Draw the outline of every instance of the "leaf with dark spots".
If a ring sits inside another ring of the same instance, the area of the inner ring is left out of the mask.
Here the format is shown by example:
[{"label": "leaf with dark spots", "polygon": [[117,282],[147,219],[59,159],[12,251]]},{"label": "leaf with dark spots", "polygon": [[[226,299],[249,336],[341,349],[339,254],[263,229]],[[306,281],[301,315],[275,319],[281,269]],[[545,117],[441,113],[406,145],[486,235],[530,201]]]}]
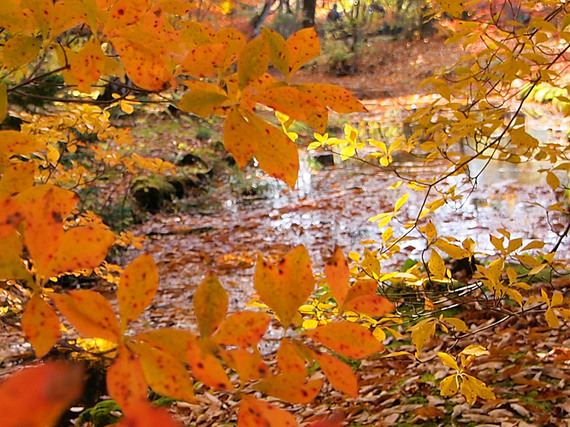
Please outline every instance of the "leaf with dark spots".
[{"label": "leaf with dark spots", "polygon": [[226,350],[221,352],[221,356],[226,364],[238,373],[242,385],[251,380],[257,380],[265,377],[271,374],[267,366],[262,359],[261,354],[257,348],[242,349],[238,348],[236,349]]},{"label": "leaf with dark spots", "polygon": [[268,314],[260,312],[246,311],[231,314],[225,319],[217,333],[213,336],[213,340],[218,343],[230,346],[236,346],[243,349],[256,346],[264,335],[269,325],[271,318]]},{"label": "leaf with dark spots", "polygon": [[227,312],[229,301],[228,294],[221,285],[217,277],[212,273],[208,273],[201,285],[197,289],[193,299],[194,312],[196,316],[201,337],[209,337],[218,327],[223,321]]},{"label": "leaf with dark spots", "polygon": [[282,339],[280,345],[279,349],[277,353],[277,360],[279,369],[284,373],[289,372],[294,373],[298,373],[304,375],[306,374],[305,360],[303,359],[297,351],[296,346],[292,342],[287,339]]},{"label": "leaf with dark spots", "polygon": [[266,402],[249,395],[244,395],[241,401],[238,416],[238,425],[241,427],[257,427],[261,426],[274,427],[296,427],[298,424],[294,416],[282,409],[276,407]]},{"label": "leaf with dark spots", "polygon": [[314,27],[311,27],[300,30],[289,37],[286,44],[288,50],[289,64],[290,75],[294,73],[310,60],[320,55],[320,45],[317,33]]},{"label": "leaf with dark spots", "polygon": [[224,146],[233,156],[239,168],[242,170],[249,161],[258,150],[259,139],[257,135],[258,131],[256,127],[247,122],[237,108],[232,107],[228,113],[224,123]]},{"label": "leaf with dark spots", "polygon": [[306,381],[306,376],[303,374],[289,372],[266,378],[259,383],[255,388],[265,393],[275,397],[285,402],[295,404],[306,404],[314,400],[322,387],[323,381],[319,379]]},{"label": "leaf with dark spots", "polygon": [[346,298],[349,288],[350,273],[348,265],[341,248],[337,246],[334,252],[330,258],[326,260],[324,270],[328,285],[339,306],[342,306]]},{"label": "leaf with dark spots", "polygon": [[370,330],[363,326],[347,321],[335,321],[305,332],[305,335],[341,355],[353,359],[361,359],[379,352],[383,351],[384,347],[374,336]]},{"label": "leaf with dark spots", "polygon": [[21,320],[22,330],[31,344],[37,357],[41,358],[56,344],[61,335],[60,324],[59,318],[52,307],[38,294],[34,294],[26,306],[24,313]]},{"label": "leaf with dark spots", "polygon": [[188,343],[188,360],[192,373],[196,379],[202,382],[206,385],[215,389],[222,390],[233,390],[234,388],[219,360],[211,353],[204,348],[197,339],[191,339]]},{"label": "leaf with dark spots", "polygon": [[141,363],[138,357],[125,346],[121,345],[118,351],[118,355],[114,362],[107,371],[106,378],[107,389],[109,394],[125,412],[129,412],[139,401],[143,401],[147,399],[148,389],[148,385],[145,379]]},{"label": "leaf with dark spots", "polygon": [[[259,255],[254,276],[254,285],[262,301],[275,311],[281,322],[284,326],[288,326],[301,305],[307,300],[314,288],[314,279],[309,255],[304,246],[298,246],[292,250],[277,264],[269,264]],[[281,269],[282,274],[278,273]]]},{"label": "leaf with dark spots", "polygon": [[387,298],[377,295],[363,295],[349,300],[343,305],[344,310],[354,311],[354,312],[368,315],[374,317],[380,317],[395,310],[395,306]]},{"label": "leaf with dark spots", "polygon": [[327,353],[315,353],[314,355],[321,368],[327,377],[328,380],[334,388],[343,392],[348,396],[352,398],[358,398],[358,385],[356,377],[351,367],[337,358]]},{"label": "leaf with dark spots", "polygon": [[251,80],[254,80],[263,75],[267,70],[270,60],[270,55],[266,39],[263,37],[257,37],[248,43],[241,52],[237,61],[238,84],[240,89],[244,89]]},{"label": "leaf with dark spots", "polygon": [[123,272],[117,290],[117,295],[121,320],[121,327],[124,332],[129,323],[140,315],[150,303],[157,292],[159,279],[156,265],[152,257],[148,254],[143,254],[130,263]]},{"label": "leaf with dark spots", "polygon": [[360,112],[367,112],[367,110],[361,102],[351,94],[348,90],[336,85],[328,84],[303,84],[295,86],[298,90],[314,98],[323,105],[341,114],[346,114]]}]

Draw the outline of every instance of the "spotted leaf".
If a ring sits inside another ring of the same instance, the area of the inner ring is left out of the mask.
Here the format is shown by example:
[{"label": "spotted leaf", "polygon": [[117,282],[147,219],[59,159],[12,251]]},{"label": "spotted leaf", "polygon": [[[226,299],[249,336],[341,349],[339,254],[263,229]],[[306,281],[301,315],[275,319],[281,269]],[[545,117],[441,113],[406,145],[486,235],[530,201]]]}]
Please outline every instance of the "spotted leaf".
[{"label": "spotted leaf", "polygon": [[43,298],[39,294],[34,294],[27,305],[21,320],[22,328],[24,333],[34,349],[37,358],[43,357],[57,342],[61,335],[59,318],[51,306],[49,306]]}]

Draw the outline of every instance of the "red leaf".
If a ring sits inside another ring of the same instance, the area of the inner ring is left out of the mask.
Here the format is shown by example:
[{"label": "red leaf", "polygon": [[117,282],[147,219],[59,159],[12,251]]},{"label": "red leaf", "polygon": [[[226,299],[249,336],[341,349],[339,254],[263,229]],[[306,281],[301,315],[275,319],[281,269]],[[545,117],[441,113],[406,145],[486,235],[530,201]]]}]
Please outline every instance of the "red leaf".
[{"label": "red leaf", "polygon": [[291,414],[264,401],[260,400],[248,395],[243,395],[241,402],[238,417],[238,427],[257,427],[261,426],[274,427],[292,427],[298,425],[297,421]]},{"label": "red leaf", "polygon": [[28,303],[21,320],[22,329],[28,339],[33,347],[37,358],[43,357],[57,342],[61,335],[60,328],[60,322],[58,317],[53,308],[46,303],[40,295],[34,294]]},{"label": "red leaf", "polygon": [[189,341],[188,346],[188,361],[194,377],[208,386],[220,390],[233,390],[234,388],[225,371],[221,364],[215,356],[202,348],[198,340],[194,339]]},{"label": "red leaf", "polygon": [[230,314],[222,324],[218,332],[213,336],[213,340],[218,343],[232,346],[236,346],[243,349],[256,346],[264,335],[269,325],[271,318],[268,314],[260,312],[246,311]]},{"label": "red leaf", "polygon": [[151,302],[157,292],[159,279],[156,265],[152,257],[148,253],[140,256],[130,263],[123,271],[117,291],[122,330],[124,331],[127,327],[129,322],[137,318]]},{"label": "red leaf", "polygon": [[223,321],[226,315],[229,301],[228,294],[221,285],[217,277],[212,272],[208,274],[196,291],[193,298],[194,312],[197,318],[200,334],[203,338],[211,336]]},{"label": "red leaf", "polygon": [[385,348],[382,345],[366,327],[347,321],[335,321],[305,332],[305,335],[343,356],[354,359],[361,359],[381,351]]},{"label": "red leaf", "polygon": [[109,394],[125,412],[129,412],[138,402],[146,400],[148,392],[148,387],[141,364],[137,356],[130,351],[122,344],[119,348],[118,355],[114,362],[107,371],[106,380],[107,388]]},{"label": "red leaf", "polygon": [[337,246],[332,256],[328,259],[326,261],[324,270],[328,285],[339,306],[342,306],[346,298],[350,285],[349,283],[350,275],[348,264],[344,256],[341,248]]},{"label": "red leaf", "polygon": [[326,353],[315,353],[314,355],[316,359],[331,385],[336,389],[345,393],[352,398],[357,398],[358,394],[358,385],[356,377],[350,366],[333,356]]},{"label": "red leaf", "polygon": [[0,385],[0,412],[2,416],[1,425],[9,427],[23,426],[28,427],[42,427],[54,425],[64,410],[81,395],[83,375],[81,367],[56,362],[48,362],[42,365],[26,368],[12,375]]},{"label": "red leaf", "polygon": [[378,282],[373,279],[362,279],[357,281],[349,288],[345,302],[345,303],[355,298],[366,295],[374,295],[378,287]]},{"label": "red leaf", "polygon": [[69,295],[59,294],[51,294],[50,297],[55,304],[58,310],[77,330],[82,335],[88,337],[96,337],[105,339],[114,342],[118,342],[120,338],[119,326],[116,317],[108,300],[98,293],[88,290],[69,291]]},{"label": "red leaf", "polygon": [[262,301],[275,311],[284,326],[288,326],[300,306],[307,300],[314,288],[314,281],[309,254],[303,246],[298,246],[292,250],[277,264],[270,264],[260,256],[257,262],[254,278],[255,287]]}]

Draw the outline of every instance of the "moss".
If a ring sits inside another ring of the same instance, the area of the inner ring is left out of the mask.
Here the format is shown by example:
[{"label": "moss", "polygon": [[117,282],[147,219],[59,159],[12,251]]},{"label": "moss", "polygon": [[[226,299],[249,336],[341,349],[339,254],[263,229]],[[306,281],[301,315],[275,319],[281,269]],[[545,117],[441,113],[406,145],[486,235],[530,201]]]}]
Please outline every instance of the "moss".
[{"label": "moss", "polygon": [[112,414],[112,412],[119,412],[120,408],[114,400],[106,400],[96,404],[95,406],[82,412],[78,419],[76,425],[81,426],[86,423],[90,423],[95,427],[101,427],[116,423],[120,418]]}]

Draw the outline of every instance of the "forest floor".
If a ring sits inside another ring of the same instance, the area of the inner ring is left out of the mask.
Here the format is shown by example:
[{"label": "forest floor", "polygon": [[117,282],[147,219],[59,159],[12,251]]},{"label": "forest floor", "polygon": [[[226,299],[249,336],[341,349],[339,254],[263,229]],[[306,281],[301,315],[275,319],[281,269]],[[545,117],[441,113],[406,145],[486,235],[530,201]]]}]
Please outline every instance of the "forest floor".
[{"label": "forest floor", "polygon": [[[530,311],[501,322],[503,315],[496,307],[486,307],[479,301],[467,304],[469,309],[457,314],[470,326],[473,333],[458,342],[450,335],[438,335],[426,345],[418,359],[404,356],[383,357],[393,351],[415,351],[409,339],[385,341],[388,352],[362,362],[358,368],[360,391],[358,399],[347,399],[327,385],[311,405],[282,405],[303,422],[341,411],[350,426],[462,425],[525,426],[566,426],[570,417],[570,334],[566,324],[555,330],[548,329],[543,315]],[[291,191],[270,180],[259,195],[245,196],[220,188],[200,197],[211,197],[210,201],[188,212],[189,200],[182,203],[173,211],[149,216],[146,222],[134,226],[129,230],[143,239],[142,247],[123,254],[120,264],[125,264],[142,252],[149,252],[157,261],[161,279],[159,295],[137,326],[195,328],[195,319],[191,311],[191,296],[208,269],[214,271],[230,294],[230,310],[242,309],[252,297],[252,279],[256,253],[278,256],[298,244],[304,244],[311,253],[314,271],[322,274],[323,258],[338,243],[347,250],[357,250],[361,242],[379,231],[367,218],[392,206],[397,194],[386,194],[390,179],[375,169],[336,167],[330,168],[307,167],[297,190]],[[326,58],[298,74],[297,81],[327,82],[344,86],[363,99],[378,121],[400,122],[414,106],[430,100],[416,86],[440,67],[452,63],[463,54],[456,47],[444,44],[441,36],[411,41],[372,40],[364,47],[357,75],[341,77],[330,75]],[[483,235],[501,226],[519,227],[518,232],[533,238],[555,239],[544,224],[539,224],[541,212],[529,210],[528,201],[549,201],[552,195],[533,182],[498,174],[486,188],[475,194],[474,212],[453,212],[451,218],[441,218],[441,227],[449,227],[443,232]],[[493,388],[498,399],[468,405],[460,394],[444,399],[439,392],[439,382],[451,373],[437,357],[437,351],[448,351],[453,354],[470,344],[486,345],[491,355],[478,358],[469,371]],[[215,393],[199,385],[196,404],[181,402],[169,403],[168,408],[184,425],[195,426],[235,425],[239,402],[229,393]],[[146,118],[137,123],[134,130],[140,144],[150,153],[164,153],[167,141],[184,139],[189,147],[198,147],[200,142],[188,136],[196,133],[196,124],[180,123],[158,127]],[[14,368],[29,350],[21,335],[17,318],[0,323],[0,340],[11,345],[0,348],[0,376]],[[556,289],[568,296],[570,281],[559,277],[550,284],[535,284],[533,292]],[[568,125],[560,117],[548,118],[548,122],[536,126],[552,127],[552,120],[557,120],[555,129]],[[250,185],[251,177],[244,173],[233,186]],[[93,289],[112,296],[108,286],[95,283]],[[271,349],[266,351],[268,360],[275,361]],[[513,199],[512,194],[524,196],[525,200]],[[410,256],[418,256],[411,248]]]}]

